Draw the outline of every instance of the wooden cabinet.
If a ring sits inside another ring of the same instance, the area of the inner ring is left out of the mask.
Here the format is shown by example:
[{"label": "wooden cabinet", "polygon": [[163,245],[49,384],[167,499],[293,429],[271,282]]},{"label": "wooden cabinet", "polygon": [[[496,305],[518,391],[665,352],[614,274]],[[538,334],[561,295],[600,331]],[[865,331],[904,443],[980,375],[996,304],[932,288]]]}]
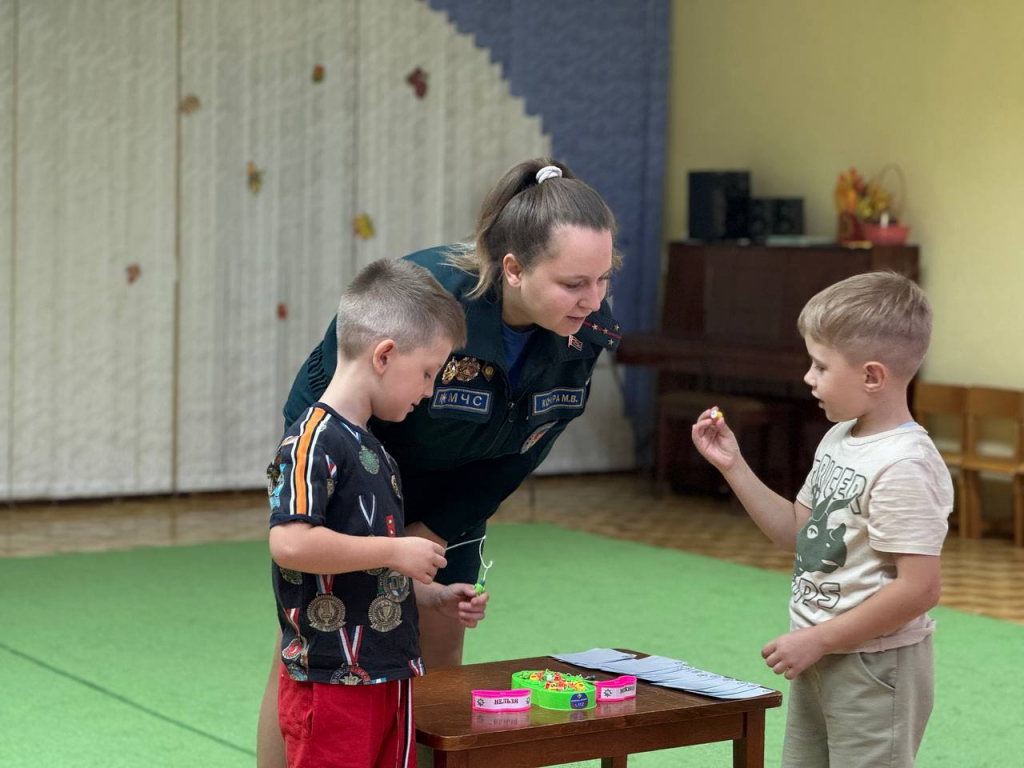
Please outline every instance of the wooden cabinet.
[{"label": "wooden cabinet", "polygon": [[[829,426],[802,380],[808,361],[805,345],[795,326],[803,305],[820,290],[845,278],[870,271],[892,270],[917,281],[919,269],[917,246],[892,246],[858,249],[836,246],[814,247],[785,247],[693,244],[677,242],[670,245],[660,330],[653,334],[627,334],[616,355],[620,362],[654,367],[658,372],[657,396],[681,390],[754,397],[789,404],[790,424],[779,424],[770,441],[757,441],[771,457],[748,456],[753,466],[764,465],[777,477],[801,478],[809,469],[814,446]],[[682,487],[710,489],[721,481],[703,462],[688,441],[677,441],[679,448],[675,460],[683,469],[674,473]]]}]

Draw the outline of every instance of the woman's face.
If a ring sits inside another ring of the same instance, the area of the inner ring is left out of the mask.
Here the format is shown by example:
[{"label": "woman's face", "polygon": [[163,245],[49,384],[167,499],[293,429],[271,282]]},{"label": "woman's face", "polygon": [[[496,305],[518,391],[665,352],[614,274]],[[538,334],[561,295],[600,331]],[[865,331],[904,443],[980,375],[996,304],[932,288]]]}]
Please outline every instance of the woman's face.
[{"label": "woman's face", "polygon": [[565,224],[552,233],[549,257],[542,259],[528,271],[522,270],[511,255],[505,257],[504,264],[506,287],[514,290],[505,293],[506,301],[512,298],[512,312],[503,312],[506,322],[513,326],[534,324],[566,337],[577,332],[588,315],[599,309],[606,293],[613,259],[612,236],[610,230],[594,230]]}]

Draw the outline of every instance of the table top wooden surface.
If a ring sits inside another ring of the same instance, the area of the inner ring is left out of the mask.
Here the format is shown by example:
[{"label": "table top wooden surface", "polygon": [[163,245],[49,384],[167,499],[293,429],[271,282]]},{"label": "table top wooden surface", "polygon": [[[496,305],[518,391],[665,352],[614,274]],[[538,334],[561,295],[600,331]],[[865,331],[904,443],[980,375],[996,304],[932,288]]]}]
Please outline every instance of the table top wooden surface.
[{"label": "table top wooden surface", "polygon": [[415,681],[415,716],[418,741],[428,747],[451,751],[520,743],[560,736],[595,734],[612,730],[622,731],[643,726],[674,723],[746,713],[780,706],[783,698],[778,691],[745,700],[721,700],[654,685],[639,680],[636,698],[625,702],[599,703],[594,709],[577,711],[553,711],[534,706],[524,712],[481,713],[472,711],[471,691],[475,689],[510,689],[512,673],[524,670],[546,669],[585,675],[595,675],[597,680],[607,680],[619,676],[563,663],[551,657],[543,656],[448,668],[434,671]]}]

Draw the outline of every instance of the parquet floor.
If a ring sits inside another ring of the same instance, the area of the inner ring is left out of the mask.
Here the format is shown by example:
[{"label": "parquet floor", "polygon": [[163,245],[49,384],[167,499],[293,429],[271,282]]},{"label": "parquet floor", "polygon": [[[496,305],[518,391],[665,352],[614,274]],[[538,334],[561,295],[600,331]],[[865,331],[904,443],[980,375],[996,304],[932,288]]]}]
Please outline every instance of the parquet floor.
[{"label": "parquet floor", "polygon": [[[702,497],[654,494],[649,478],[636,474],[541,477],[516,492],[497,513],[494,523],[533,521],[555,523],[569,528],[657,546],[673,548],[787,573],[792,569],[791,556],[776,549],[735,503]],[[122,500],[23,505],[0,508],[0,557],[10,557],[221,541],[256,540],[265,537],[268,508],[263,491]],[[1024,549],[1014,548],[1007,539],[963,540],[953,532],[947,540],[943,555],[943,590],[941,605],[1024,624]]]}]

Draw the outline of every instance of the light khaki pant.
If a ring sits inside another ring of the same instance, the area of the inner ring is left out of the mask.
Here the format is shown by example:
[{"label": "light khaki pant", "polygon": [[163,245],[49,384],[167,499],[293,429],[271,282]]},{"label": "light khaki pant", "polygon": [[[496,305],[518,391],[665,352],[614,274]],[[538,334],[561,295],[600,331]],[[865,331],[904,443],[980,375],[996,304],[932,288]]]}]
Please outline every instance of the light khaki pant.
[{"label": "light khaki pant", "polygon": [[934,684],[932,637],[916,644],[883,652],[828,655],[798,676],[790,685],[783,759],[783,768],[909,768],[913,765],[933,706]]}]

